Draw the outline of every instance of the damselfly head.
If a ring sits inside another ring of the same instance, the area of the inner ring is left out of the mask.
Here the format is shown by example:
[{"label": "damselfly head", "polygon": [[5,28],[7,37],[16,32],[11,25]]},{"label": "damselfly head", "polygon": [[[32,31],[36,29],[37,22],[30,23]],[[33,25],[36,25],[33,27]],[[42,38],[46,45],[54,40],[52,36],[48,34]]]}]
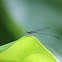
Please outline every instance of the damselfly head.
[{"label": "damselfly head", "polygon": [[36,33],[34,31],[27,31],[25,32],[29,34]]},{"label": "damselfly head", "polygon": [[59,39],[61,39],[61,38],[57,36],[53,36]]}]

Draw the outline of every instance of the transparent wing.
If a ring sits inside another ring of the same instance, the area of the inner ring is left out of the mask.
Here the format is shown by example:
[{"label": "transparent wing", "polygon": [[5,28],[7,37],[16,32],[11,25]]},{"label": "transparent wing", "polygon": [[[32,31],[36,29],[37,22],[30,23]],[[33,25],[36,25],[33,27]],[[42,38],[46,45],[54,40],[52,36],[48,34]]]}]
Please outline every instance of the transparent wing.
[{"label": "transparent wing", "polygon": [[47,28],[43,28],[36,30],[32,30],[35,32],[40,32],[41,31],[42,32],[47,31],[51,28],[49,27],[45,27]]},{"label": "transparent wing", "polygon": [[43,34],[55,37],[56,38],[61,39],[61,38],[55,35],[48,34],[46,33],[40,33],[38,34]]}]

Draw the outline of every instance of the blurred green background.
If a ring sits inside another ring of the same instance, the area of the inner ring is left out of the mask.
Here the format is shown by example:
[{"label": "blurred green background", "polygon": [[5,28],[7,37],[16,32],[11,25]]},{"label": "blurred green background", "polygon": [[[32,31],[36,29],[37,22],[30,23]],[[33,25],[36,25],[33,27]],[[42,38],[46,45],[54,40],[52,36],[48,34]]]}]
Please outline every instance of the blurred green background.
[{"label": "blurred green background", "polygon": [[[57,0],[35,0],[37,1],[33,0],[0,0],[0,46],[7,43],[11,42],[20,38],[21,37],[26,35],[26,31],[29,31],[38,29],[46,27],[50,27],[51,29],[47,31],[43,31],[43,32],[51,34],[56,35],[62,38],[62,1],[60,0],[55,1]],[[58,58],[60,62],[62,62],[62,39],[58,39],[51,36],[45,35],[39,33],[38,35],[38,33],[36,34],[37,33],[33,34],[32,35],[38,38],[38,41],[39,39],[41,43],[49,50]]]}]

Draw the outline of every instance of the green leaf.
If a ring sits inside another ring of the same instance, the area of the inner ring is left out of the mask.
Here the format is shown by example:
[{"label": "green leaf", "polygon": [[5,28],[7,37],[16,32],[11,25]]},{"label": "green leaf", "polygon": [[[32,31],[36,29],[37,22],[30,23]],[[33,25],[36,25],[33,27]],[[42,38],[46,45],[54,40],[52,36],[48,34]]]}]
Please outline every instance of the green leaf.
[{"label": "green leaf", "polygon": [[0,53],[0,62],[57,62],[55,58],[54,58],[52,54],[49,54],[51,53],[47,51],[39,42],[35,37],[31,36],[25,36],[21,38],[15,42],[13,42],[15,43],[11,45],[11,46]]}]

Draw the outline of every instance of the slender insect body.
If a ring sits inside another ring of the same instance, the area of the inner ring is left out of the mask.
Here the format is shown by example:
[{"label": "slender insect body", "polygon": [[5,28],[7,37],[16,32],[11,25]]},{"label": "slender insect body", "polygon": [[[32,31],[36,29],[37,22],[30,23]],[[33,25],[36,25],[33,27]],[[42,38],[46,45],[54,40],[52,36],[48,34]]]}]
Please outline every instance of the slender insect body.
[{"label": "slender insect body", "polygon": [[[28,31],[25,32],[29,34],[38,33],[40,31],[44,30],[44,31],[50,28],[51,27],[48,27],[40,29],[36,30],[26,32]],[[54,35],[43,33],[39,33],[42,34],[43,34],[55,37],[59,39],[61,38],[59,37]]]}]

